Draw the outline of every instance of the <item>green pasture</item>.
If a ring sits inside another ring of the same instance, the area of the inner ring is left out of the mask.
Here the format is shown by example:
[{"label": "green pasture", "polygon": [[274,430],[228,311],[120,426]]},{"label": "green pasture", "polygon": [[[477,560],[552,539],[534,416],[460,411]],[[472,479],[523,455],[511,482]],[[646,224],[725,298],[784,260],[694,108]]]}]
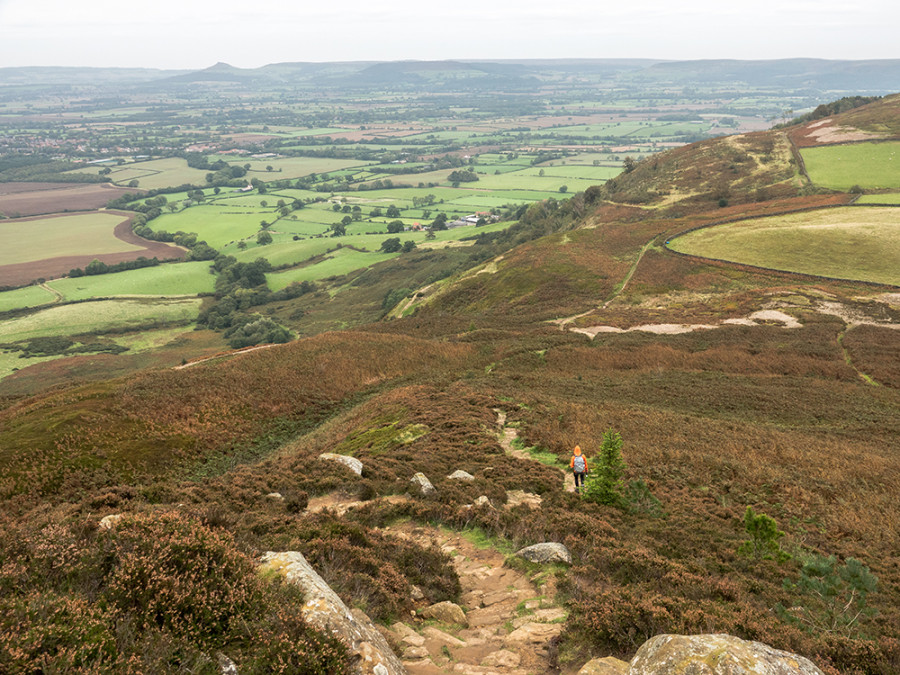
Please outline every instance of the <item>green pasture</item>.
[{"label": "green pasture", "polygon": [[[281,272],[267,274],[268,285],[273,290],[279,290],[294,282],[315,281],[334,276],[341,276],[353,271],[362,269],[402,254],[394,253],[361,252],[345,247],[332,252],[322,261],[314,265],[299,267]],[[402,234],[392,236],[399,236],[402,242],[404,238]]]},{"label": "green pasture", "polygon": [[185,326],[179,326],[175,327],[155,330],[145,330],[112,337],[114,343],[128,348],[130,353],[137,353],[157,349],[164,346],[193,329],[186,330]]},{"label": "green pasture", "polygon": [[0,313],[14,309],[33,307],[50,304],[54,302],[56,297],[53,293],[39,286],[30,286],[9,291],[0,292]]},{"label": "green pasture", "polygon": [[[236,158],[229,156],[225,159],[231,164],[243,167],[250,163],[250,168],[246,176],[247,179],[258,178],[264,181],[290,179],[295,179],[314,173],[329,173],[350,168],[367,166],[370,162],[361,160],[311,157],[277,157],[256,159],[252,158]],[[274,171],[267,171],[268,166],[272,167]]]},{"label": "green pasture", "polygon": [[260,223],[263,219],[271,223],[274,219],[274,213],[263,211],[239,211],[215,204],[200,204],[173,214],[165,214],[152,221],[152,228],[156,231],[176,232],[180,231],[196,233],[200,240],[205,240],[211,247],[220,248],[230,242],[255,235],[260,230]]},{"label": "green pasture", "polygon": [[[490,190],[513,190],[522,191],[531,190],[551,193],[557,192],[562,185],[568,186],[568,193],[574,193],[585,190],[589,187],[604,182],[600,180],[595,180],[572,178],[565,178],[549,175],[542,177],[535,175],[529,175],[520,170],[516,172],[497,175],[480,176],[477,187]],[[544,172],[549,171],[557,167],[547,167]]]},{"label": "green pasture", "polygon": [[882,193],[884,194],[861,195],[856,204],[895,204],[900,205],[900,193]]},{"label": "green pasture", "polygon": [[186,160],[175,157],[129,163],[124,164],[118,167],[112,167],[112,172],[108,175],[116,184],[125,185],[132,180],[136,179],[139,183],[139,188],[152,189],[176,186],[186,183],[200,185],[205,185],[207,171],[192,168],[188,166]]},{"label": "green pasture", "polygon": [[123,296],[193,296],[214,291],[215,276],[209,272],[210,263],[203,261],[182,263],[168,263],[157,266],[108,274],[59,279],[48,282],[48,286],[61,293],[66,302],[96,298]]},{"label": "green pasture", "polygon": [[560,164],[554,162],[554,166],[542,166],[521,170],[518,175],[527,176],[539,176],[540,172],[544,171],[544,177],[556,177],[604,181],[617,175],[622,171],[622,167],[612,167]]},{"label": "green pasture", "polygon": [[805,148],[801,152],[809,176],[813,183],[820,186],[840,190],[847,190],[857,185],[864,189],[900,188],[900,142],[867,142],[852,144]]},{"label": "green pasture", "polygon": [[698,230],[673,240],[670,245],[671,249],[684,253],[774,269],[845,279],[900,285],[900,220],[896,209],[889,207],[845,207],[736,222]]},{"label": "green pasture", "polygon": [[17,351],[5,351],[0,348],[0,380],[16,372],[34,364],[59,358],[61,356],[47,356],[23,358],[20,357],[21,352]]},{"label": "green pasture", "polygon": [[149,324],[187,322],[196,318],[202,300],[192,298],[188,299],[147,300],[125,299],[80,303],[50,307],[25,316],[12,318],[0,323],[0,342],[14,342],[42,336],[76,335],[114,329],[118,330],[135,329]]},{"label": "green pasture", "polygon": [[139,251],[143,248],[117,239],[113,233],[116,226],[127,219],[123,216],[105,212],[92,212],[84,214],[57,216],[34,219],[0,221],[0,265],[39,261],[44,259],[67,256],[92,256],[108,253]]}]

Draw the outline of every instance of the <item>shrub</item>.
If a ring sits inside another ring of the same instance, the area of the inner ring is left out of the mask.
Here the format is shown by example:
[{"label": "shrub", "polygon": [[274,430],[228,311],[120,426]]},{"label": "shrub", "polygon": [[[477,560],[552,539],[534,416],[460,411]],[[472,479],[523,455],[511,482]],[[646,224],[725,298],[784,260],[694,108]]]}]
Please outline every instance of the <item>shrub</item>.
[{"label": "shrub", "polygon": [[784,532],[778,530],[776,520],[764,514],[755,514],[751,506],[748,506],[745,512],[744,521],[744,528],[751,538],[743,543],[738,549],[739,553],[751,556],[757,559],[774,559],[780,562],[790,559],[790,555],[780,548],[779,540],[784,536]]},{"label": "shrub", "polygon": [[583,492],[584,497],[591,501],[605,505],[618,506],[623,504],[622,492],[623,484],[622,479],[626,466],[621,454],[622,440],[619,433],[609,428],[604,434],[594,470],[590,473]]},{"label": "shrub", "polygon": [[797,605],[787,608],[780,604],[775,608],[778,616],[787,622],[799,625],[813,633],[834,634],[849,638],[858,636],[860,620],[874,613],[867,603],[868,595],[876,590],[878,579],[868,568],[855,558],[847,558],[844,564],[838,567],[836,557],[816,555],[804,564],[798,582],[792,582],[785,579],[784,588],[798,593]]},{"label": "shrub", "polygon": [[237,551],[230,535],[203,527],[199,522],[175,513],[129,517],[120,522],[116,530],[108,534],[112,564],[102,595],[105,601],[123,615],[132,615],[140,632],[156,627],[201,644],[211,644],[230,634],[238,618],[259,613],[263,597],[262,586],[249,557]]}]

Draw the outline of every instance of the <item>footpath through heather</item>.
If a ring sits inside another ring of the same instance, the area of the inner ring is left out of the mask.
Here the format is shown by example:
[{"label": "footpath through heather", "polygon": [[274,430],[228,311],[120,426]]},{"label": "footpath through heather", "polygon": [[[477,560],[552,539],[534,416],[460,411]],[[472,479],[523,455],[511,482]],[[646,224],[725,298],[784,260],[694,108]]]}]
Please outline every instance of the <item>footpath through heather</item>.
[{"label": "footpath through heather", "polygon": [[[414,590],[421,605],[407,618],[383,629],[410,675],[453,673],[464,675],[521,675],[556,672],[556,645],[568,612],[556,602],[556,565],[506,565],[508,554],[475,531],[454,531],[440,527],[404,522],[377,530],[382,534],[413,541],[424,548],[435,546],[450,556],[462,588],[460,604],[444,603],[431,606]],[[329,509],[341,514],[365,503],[333,494],[311,499],[307,510],[313,512]],[[505,451],[513,456],[535,461],[528,453],[514,447],[516,430],[505,427],[506,414],[498,410],[498,437]],[[540,508],[540,496],[521,491],[509,491],[506,508],[523,503],[534,509]],[[381,499],[396,503],[409,497],[393,495]],[[572,491],[575,487],[564,480],[568,474],[559,471],[565,489]]]}]

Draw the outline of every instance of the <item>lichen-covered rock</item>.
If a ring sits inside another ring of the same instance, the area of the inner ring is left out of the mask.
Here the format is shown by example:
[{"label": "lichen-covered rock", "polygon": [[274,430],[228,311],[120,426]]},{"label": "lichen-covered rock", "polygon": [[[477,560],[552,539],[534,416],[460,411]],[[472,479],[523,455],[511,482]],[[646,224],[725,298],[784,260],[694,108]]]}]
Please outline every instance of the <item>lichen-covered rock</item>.
[{"label": "lichen-covered rock", "polygon": [[457,624],[468,628],[468,622],[465,614],[461,608],[454,603],[448,601],[444,601],[432,605],[421,610],[420,614],[427,619],[433,619],[442,623],[449,624]]},{"label": "lichen-covered rock", "polygon": [[119,521],[123,518],[123,514],[112,514],[106,516],[100,520],[99,524],[99,528],[103,530],[111,530],[115,528]]},{"label": "lichen-covered rock", "polygon": [[339,639],[358,657],[354,666],[355,675],[406,675],[406,670],[398,657],[394,654],[386,640],[367,616],[360,610],[350,611],[335,593],[313,569],[300,552],[267,552],[262,559],[262,570],[279,573],[288,581],[297,585],[303,590],[305,599],[301,612],[303,617],[310,625]]},{"label": "lichen-covered rock", "polygon": [[572,564],[572,557],[567,547],[563,544],[551,542],[547,542],[530,546],[517,551],[516,555],[530,561],[543,564],[548,563],[557,563]]},{"label": "lichen-covered rock", "polygon": [[510,509],[523,504],[530,509],[537,509],[541,508],[542,498],[536,494],[526,492],[522,490],[507,490],[507,496],[506,509]]},{"label": "lichen-covered rock", "polygon": [[437,490],[436,489],[427,477],[422,472],[418,472],[411,478],[410,482],[417,486],[421,494],[425,495],[433,493]]},{"label": "lichen-covered rock", "polygon": [[357,475],[361,476],[363,471],[363,464],[359,459],[346,455],[331,453],[323,453],[318,456],[320,460],[336,461],[346,466]]},{"label": "lichen-covered rock", "polygon": [[577,675],[628,675],[629,671],[629,663],[612,657],[601,658],[593,659],[587,663],[579,670]]},{"label": "lichen-covered rock", "polygon": [[655,636],[643,644],[631,662],[627,675],[741,675],[823,675],[821,670],[806,658],[770,647],[762,643],[747,641],[729,635],[711,634],[687,636],[662,634]]},{"label": "lichen-covered rock", "polygon": [[520,665],[521,657],[517,654],[506,649],[501,649],[488,654],[481,662],[481,666],[491,667],[516,668]]},{"label": "lichen-covered rock", "polygon": [[235,663],[226,655],[220,652],[216,653],[216,658],[219,668],[220,675],[239,675],[239,672]]},{"label": "lichen-covered rock", "polygon": [[475,477],[467,472],[462,470],[456,470],[451,474],[447,476],[450,479],[468,481],[474,481]]},{"label": "lichen-covered rock", "polygon": [[281,493],[277,492],[271,492],[273,493],[268,493],[266,496],[267,498],[276,501],[285,501],[285,498]]}]

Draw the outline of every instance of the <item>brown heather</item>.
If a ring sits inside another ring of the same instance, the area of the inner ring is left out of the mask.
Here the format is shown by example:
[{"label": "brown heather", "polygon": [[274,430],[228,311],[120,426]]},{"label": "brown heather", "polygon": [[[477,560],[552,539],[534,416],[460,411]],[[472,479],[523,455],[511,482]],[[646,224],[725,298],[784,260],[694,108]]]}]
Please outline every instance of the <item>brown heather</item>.
[{"label": "brown heather", "polygon": [[[900,343],[896,329],[846,325],[838,318],[794,308],[802,327],[734,326],[678,335],[600,334],[594,341],[547,322],[587,312],[574,326],[685,322],[714,324],[764,308],[777,296],[829,297],[837,303],[871,308],[882,290],[676,256],[662,247],[668,236],[727,218],[844,203],[847,195],[797,196],[779,131],[699,144],[643,163],[620,181],[620,198],[662,200],[664,189],[696,194],[658,210],[608,203],[595,188],[566,208],[583,211],[585,227],[538,238],[505,252],[495,271],[449,282],[445,292],[406,317],[179,370],[160,370],[22,399],[0,412],[0,671],[20,671],[34,663],[47,672],[215,672],[210,653],[225,651],[247,672],[342,672],[345,653],[297,619],[297,592],[257,579],[253,559],[263,550],[301,550],[347,602],[386,622],[410,610],[413,583],[432,601],[458,599],[459,585],[446,555],[386,536],[381,530],[402,518],[459,529],[477,528],[509,546],[556,540],[571,548],[576,565],[558,581],[569,614],[559,651],[573,664],[592,655],[630,656],[643,640],[659,632],[725,632],[803,654],[831,675],[900,673]],[[859,558],[879,579],[868,603],[877,611],[852,638],[803,631],[778,620],[773,607],[802,601],[783,586],[812,554]],[[593,459],[606,429],[621,433],[627,480],[643,479],[663,508],[660,516],[592,504],[562,490],[558,469],[505,455],[498,440],[495,408],[505,411],[524,443],[565,461],[576,443]],[[739,555],[746,506],[776,519],[791,560],[781,564]],[[343,515],[308,512],[305,502],[333,494],[365,503]],[[541,509],[504,508],[511,488],[541,494]],[[362,478],[317,455],[340,451],[364,462]],[[423,471],[438,488],[434,496],[411,494],[409,477]],[[109,513],[132,513],[114,533],[97,532],[98,520]],[[465,484],[445,478],[458,468],[476,476]],[[483,494],[495,507],[465,508]],[[628,284],[620,285],[648,245]],[[711,201],[727,191],[730,207]],[[880,318],[897,323],[896,309]],[[265,497],[277,490],[285,502]]]}]

